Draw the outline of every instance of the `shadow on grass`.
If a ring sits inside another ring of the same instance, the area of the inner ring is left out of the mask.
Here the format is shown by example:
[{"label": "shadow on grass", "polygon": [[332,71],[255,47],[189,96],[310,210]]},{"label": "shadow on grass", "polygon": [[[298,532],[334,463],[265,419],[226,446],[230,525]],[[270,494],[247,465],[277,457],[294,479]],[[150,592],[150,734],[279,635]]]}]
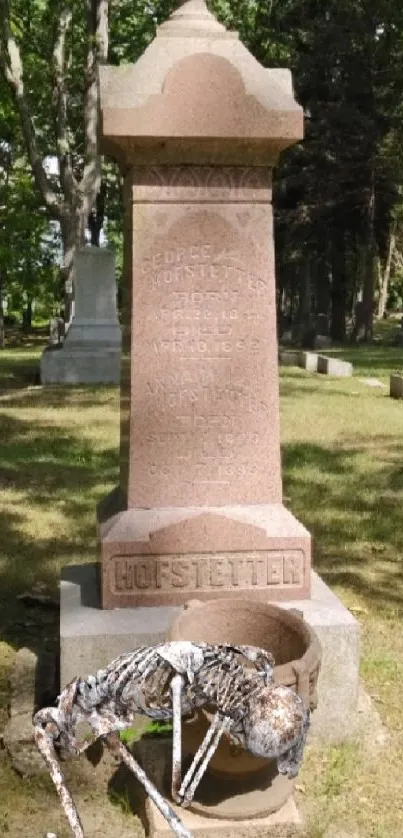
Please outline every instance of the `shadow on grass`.
[{"label": "shadow on grass", "polygon": [[0,407],[22,409],[31,407],[34,402],[36,407],[51,408],[76,407],[78,398],[82,407],[99,406],[103,399],[116,391],[117,387],[108,385],[79,387],[75,385],[65,386],[35,386],[30,389],[20,387],[10,391],[6,387],[2,394],[0,381]]},{"label": "shadow on grass", "polygon": [[403,365],[403,346],[382,346],[375,344],[368,344],[359,346],[347,345],[333,349],[326,350],[322,354],[338,357],[342,359],[353,363],[355,374],[361,374],[379,376],[386,376],[397,369],[402,369]]},{"label": "shadow on grass", "polygon": [[[355,397],[362,398],[362,392],[365,388],[361,385],[357,385],[361,388],[358,392],[355,379],[348,379],[353,389],[346,389],[345,379],[339,378],[332,378],[313,373],[290,374],[288,369],[286,375],[282,376],[280,383],[280,396],[283,398],[304,399],[307,395],[316,396],[320,394],[324,397],[336,397],[348,401]],[[386,390],[382,389],[375,391],[375,397],[386,396]],[[389,393],[387,395],[389,399]]]},{"label": "shadow on grass", "polygon": [[43,423],[39,425],[5,414],[1,419],[1,433],[3,446],[0,462],[0,487],[4,489],[11,485],[14,491],[20,491],[32,496],[36,504],[51,503],[52,498],[62,498],[66,515],[77,513],[77,504],[71,493],[78,493],[81,510],[86,502],[85,496],[88,491],[116,478],[117,449],[109,449],[98,452],[94,450],[90,442],[51,424]]},{"label": "shadow on grass", "polygon": [[[31,420],[20,418],[16,411],[1,414],[0,489],[4,499],[0,513],[0,638],[16,648],[25,645],[36,651],[46,643],[54,644],[59,635],[58,612],[34,604],[27,606],[17,596],[31,589],[39,582],[48,593],[57,597],[60,569],[65,564],[96,558],[96,503],[118,480],[118,449],[109,447],[98,450],[87,440],[81,437],[79,427],[72,430],[43,421],[43,416],[35,415],[34,408],[40,406],[34,400]],[[86,419],[83,409],[83,425]]]},{"label": "shadow on grass", "polygon": [[340,585],[360,595],[374,608],[394,608],[403,606],[403,534],[402,519],[403,497],[403,442],[395,438],[380,436],[371,439],[371,445],[386,449],[386,457],[368,465],[366,446],[350,445],[347,439],[341,449],[306,443],[290,443],[282,446],[284,487],[291,509],[310,531],[314,541],[314,566],[331,586]]}]

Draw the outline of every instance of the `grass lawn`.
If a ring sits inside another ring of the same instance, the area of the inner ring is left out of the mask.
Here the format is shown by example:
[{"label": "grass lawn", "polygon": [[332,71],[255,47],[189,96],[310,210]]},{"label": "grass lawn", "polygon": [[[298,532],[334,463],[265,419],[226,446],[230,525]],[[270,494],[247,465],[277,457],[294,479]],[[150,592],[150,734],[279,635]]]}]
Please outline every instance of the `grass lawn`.
[{"label": "grass lawn", "polygon": [[[285,503],[314,535],[316,568],[358,618],[362,629],[362,677],[392,737],[387,749],[370,757],[357,744],[322,750],[309,748],[299,782],[299,802],[308,816],[310,838],[367,838],[400,838],[403,834],[403,785],[400,778],[403,759],[403,711],[400,692],[403,678],[403,639],[400,622],[403,612],[403,403],[389,398],[387,387],[372,388],[359,379],[377,377],[387,386],[390,371],[403,366],[403,349],[378,345],[331,350],[354,362],[354,378],[337,380],[286,367],[281,372],[282,449]],[[8,676],[15,650],[24,644],[34,648],[56,642],[57,619],[44,619],[43,611],[23,605],[16,595],[39,584],[56,594],[61,565],[92,561],[95,555],[95,505],[116,483],[118,471],[119,412],[118,390],[111,388],[42,388],[36,385],[40,345],[30,345],[0,352],[0,732],[7,718]],[[46,779],[23,781],[11,771],[5,752],[0,750],[0,833],[12,838],[40,836],[49,828],[57,828],[58,838],[70,835],[58,811],[57,799]],[[97,807],[93,777],[83,779],[78,770],[72,782]],[[55,820],[45,828],[45,811],[53,811]]]}]

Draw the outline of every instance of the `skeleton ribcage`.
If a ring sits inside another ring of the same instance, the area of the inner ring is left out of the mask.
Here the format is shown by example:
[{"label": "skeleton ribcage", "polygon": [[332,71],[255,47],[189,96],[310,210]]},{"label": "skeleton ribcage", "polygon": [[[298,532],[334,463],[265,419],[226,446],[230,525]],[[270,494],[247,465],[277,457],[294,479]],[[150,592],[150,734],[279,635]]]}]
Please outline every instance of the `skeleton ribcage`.
[{"label": "skeleton ribcage", "polygon": [[[138,713],[143,713],[154,719],[162,720],[172,718],[171,682],[177,671],[160,653],[157,647],[141,647],[129,653],[125,653],[110,663],[106,669],[98,672],[96,676],[80,683],[81,705],[87,709],[94,707],[100,708],[113,705],[115,711],[123,717]],[[234,651],[228,646],[203,646],[203,664],[190,680],[184,676],[181,706],[183,716],[190,715],[198,708],[208,704],[237,719],[245,713],[245,700],[250,697],[255,685],[261,682],[255,670],[245,671]]]}]

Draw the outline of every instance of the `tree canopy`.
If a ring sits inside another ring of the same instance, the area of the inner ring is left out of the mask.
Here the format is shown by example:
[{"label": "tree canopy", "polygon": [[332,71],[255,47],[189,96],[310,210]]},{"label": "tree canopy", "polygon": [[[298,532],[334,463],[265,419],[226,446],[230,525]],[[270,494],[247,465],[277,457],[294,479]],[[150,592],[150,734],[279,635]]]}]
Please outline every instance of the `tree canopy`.
[{"label": "tree canopy", "polygon": [[[296,340],[308,340],[319,314],[328,316],[333,338],[371,338],[374,311],[382,315],[387,305],[402,303],[403,283],[403,208],[402,193],[403,171],[403,7],[400,0],[327,0],[326,5],[317,0],[211,0],[210,6],[227,27],[237,29],[246,45],[265,66],[287,66],[292,70],[297,99],[305,110],[306,139],[283,154],[276,170],[274,196],[277,254],[277,296],[280,329],[291,327]],[[3,288],[17,282],[31,297],[44,283],[55,292],[55,235],[60,227],[64,280],[71,276],[73,251],[83,242],[86,228],[95,244],[106,217],[107,235],[120,248],[122,224],[118,171],[106,160],[101,164],[97,142],[97,74],[99,63],[106,60],[116,64],[136,61],[155,34],[155,27],[169,15],[177,3],[166,0],[113,0],[74,0],[0,0],[0,210],[0,277]],[[58,174],[50,174],[45,162],[50,158],[58,159]],[[24,250],[16,248],[16,241],[24,241]]]}]

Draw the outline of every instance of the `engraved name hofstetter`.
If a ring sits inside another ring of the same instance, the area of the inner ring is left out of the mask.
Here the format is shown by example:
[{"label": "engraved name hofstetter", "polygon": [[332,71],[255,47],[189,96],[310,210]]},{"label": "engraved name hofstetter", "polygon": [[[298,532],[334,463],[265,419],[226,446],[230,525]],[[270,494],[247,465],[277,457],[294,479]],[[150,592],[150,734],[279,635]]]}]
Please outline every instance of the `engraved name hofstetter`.
[{"label": "engraved name hofstetter", "polygon": [[118,556],[111,559],[110,578],[112,592],[116,594],[148,592],[156,593],[177,590],[192,592],[222,589],[228,590],[266,588],[293,588],[303,585],[304,561],[303,551],[295,549],[280,551],[273,550],[231,553],[219,553],[214,555],[194,554],[191,558],[181,555],[147,556],[136,556],[132,557]]}]

